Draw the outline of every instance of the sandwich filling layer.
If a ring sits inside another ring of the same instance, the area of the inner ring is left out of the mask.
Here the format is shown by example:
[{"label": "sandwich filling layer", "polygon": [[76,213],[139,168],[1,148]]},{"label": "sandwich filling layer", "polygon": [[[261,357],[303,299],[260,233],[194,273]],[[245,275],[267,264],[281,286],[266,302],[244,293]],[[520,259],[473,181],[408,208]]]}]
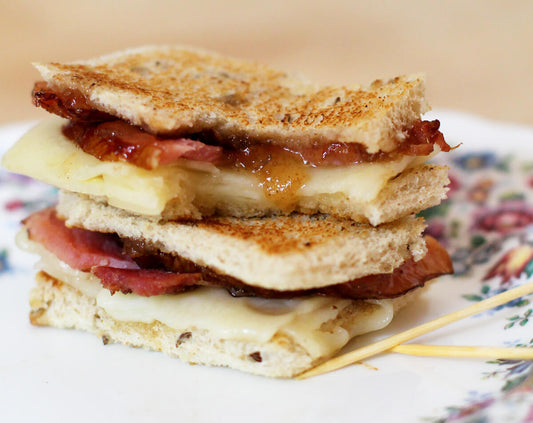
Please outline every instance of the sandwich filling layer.
[{"label": "sandwich filling layer", "polygon": [[187,222],[174,221],[160,222],[130,214],[124,211],[72,193],[60,192],[59,202],[56,208],[59,216],[66,219],[66,225],[98,232],[116,233],[120,238],[144,242],[148,246],[155,245],[160,252],[175,255],[223,275],[227,275],[253,286],[281,291],[318,288],[348,281],[374,274],[389,273],[412,257],[416,262],[425,256],[427,248],[421,235],[424,229],[423,220],[409,217],[377,227],[322,215],[297,215],[244,219],[219,217]]},{"label": "sandwich filling layer", "polygon": [[220,167],[233,167],[257,172],[267,166],[271,162],[286,162],[298,166],[323,167],[348,166],[363,163],[385,162],[397,159],[402,155],[413,156],[429,156],[438,147],[440,151],[450,151],[451,147],[446,143],[442,134],[438,129],[440,125],[439,121],[417,121],[407,132],[405,140],[392,152],[367,153],[361,145],[354,143],[333,143],[286,147],[265,143],[255,143],[249,140],[231,139],[227,141],[219,140],[209,131],[196,134],[166,136],[162,137],[148,133],[139,128],[120,120],[101,122],[76,122],[71,121],[62,128],[63,134],[69,139],[79,145],[83,151],[104,161],[124,161],[146,169],[150,169],[174,162],[181,158],[212,163]]},{"label": "sandwich filling layer", "polygon": [[53,209],[46,209],[30,216],[24,222],[30,240],[39,244],[54,254],[71,268],[90,273],[99,278],[103,287],[113,293],[134,294],[147,297],[165,294],[175,294],[202,286],[223,287],[234,297],[290,298],[303,297],[317,294],[348,299],[380,299],[400,296],[413,289],[423,286],[426,281],[451,271],[451,261],[443,248],[432,237],[426,237],[427,253],[422,259],[416,262],[411,258],[389,274],[370,275],[353,280],[316,289],[280,291],[251,286],[233,276],[221,274],[208,267],[198,265],[173,254],[164,253],[142,240],[136,242],[120,240],[115,234],[100,233],[78,228],[67,228],[62,220],[58,219]]},{"label": "sandwich filling layer", "polygon": [[[3,164],[10,170],[28,175],[66,190],[88,195],[133,213],[150,216],[174,218],[179,217],[198,218],[202,214],[218,212],[240,215],[260,215],[295,208],[310,213],[314,211],[352,213],[361,221],[370,221],[374,224],[381,223],[385,212],[392,211],[385,216],[390,220],[439,202],[445,193],[446,175],[437,167],[421,167],[429,156],[402,156],[392,161],[332,167],[307,167],[304,173],[298,173],[298,166],[285,169],[286,182],[266,175],[275,167],[282,173],[283,163],[260,169],[268,183],[261,183],[253,172],[233,167],[218,167],[207,161],[196,161],[180,157],[177,161],[149,170],[121,161],[103,161],[85,152],[61,132],[65,120],[53,119],[42,123],[28,132],[3,158]],[[422,196],[424,203],[395,201],[384,205],[380,195],[387,187],[395,184],[406,194],[424,192],[432,195]],[[410,176],[409,169],[421,174]],[[333,206],[321,209],[322,205],[329,203]]]},{"label": "sandwich filling layer", "polygon": [[160,166],[176,163],[181,159],[213,164],[220,170],[239,170],[253,174],[265,197],[281,209],[291,211],[296,205],[298,192],[310,182],[309,168],[343,167],[366,163],[398,161],[404,156],[428,156],[435,151],[449,151],[450,147],[438,130],[439,122],[417,121],[405,128],[399,128],[400,137],[394,150],[368,153],[364,145],[355,142],[331,142],[317,140],[310,144],[274,144],[271,139],[258,139],[248,134],[221,135],[214,127],[208,127],[198,132],[183,130],[170,134],[149,133],[124,121],[93,108],[89,98],[80,91],[72,88],[66,90],[54,89],[42,80],[36,84],[33,94],[34,104],[44,108],[50,112],[70,120],[62,129],[63,135],[72,142],[76,143],[85,152],[103,161],[121,161],[150,170]]},{"label": "sandwich filling layer", "polygon": [[[192,291],[146,297],[135,294],[113,293],[102,287],[100,279],[92,273],[74,269],[38,243],[27,239],[25,232],[20,232],[16,242],[26,250],[41,255],[37,267],[54,278],[67,284],[90,298],[111,317],[122,322],[134,322],[151,323],[156,321],[181,331],[194,330],[208,330],[214,337],[258,343],[266,343],[276,336],[288,336],[297,344],[303,347],[312,358],[330,355],[339,349],[355,336],[380,329],[388,325],[392,319],[394,310],[392,299],[357,301],[317,295],[291,299],[234,298],[224,288],[200,287]],[[344,313],[349,313],[337,324],[332,323]]]}]

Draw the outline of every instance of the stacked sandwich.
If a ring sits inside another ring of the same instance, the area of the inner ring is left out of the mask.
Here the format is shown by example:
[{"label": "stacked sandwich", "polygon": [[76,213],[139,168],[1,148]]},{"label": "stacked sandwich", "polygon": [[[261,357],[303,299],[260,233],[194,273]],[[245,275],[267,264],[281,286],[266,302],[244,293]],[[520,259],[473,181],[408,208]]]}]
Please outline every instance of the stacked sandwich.
[{"label": "stacked sandwich", "polygon": [[33,102],[56,116],[32,129],[2,158],[4,167],[59,187],[59,204],[28,216],[17,241],[22,248],[41,255],[37,283],[30,296],[32,324],[87,330],[104,340],[162,351],[190,362],[231,367],[257,374],[279,377],[293,377],[333,355],[354,336],[386,327],[394,315],[429,280],[452,271],[449,256],[435,240],[423,236],[424,222],[414,214],[442,201],[448,181],[446,168],[425,163],[433,155],[450,149],[439,130],[439,121],[422,121],[420,115],[427,110],[423,76],[417,75],[375,82],[369,87],[317,86],[304,79],[260,65],[193,49],[170,47],[145,47],[82,62],[37,64],[43,80],[35,84]]}]

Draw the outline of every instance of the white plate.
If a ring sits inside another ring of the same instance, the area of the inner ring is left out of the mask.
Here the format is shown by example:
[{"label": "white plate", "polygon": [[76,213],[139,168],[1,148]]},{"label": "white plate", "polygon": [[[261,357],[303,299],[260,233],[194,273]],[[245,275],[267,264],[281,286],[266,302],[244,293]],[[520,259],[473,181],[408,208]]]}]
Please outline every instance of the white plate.
[{"label": "white plate", "polygon": [[[276,380],[254,376],[227,369],[192,366],[157,353],[115,345],[103,345],[100,339],[82,332],[34,327],[28,323],[28,292],[33,282],[32,257],[17,250],[12,240],[20,220],[29,212],[53,200],[53,189],[4,173],[0,174],[0,248],[8,257],[0,256],[4,269],[0,273],[1,346],[0,353],[0,414],[4,422],[19,421],[114,421],[118,422],[163,421],[203,422],[207,421],[258,422],[298,421],[315,422],[400,422],[452,420],[456,421],[525,422],[533,400],[533,385],[528,378],[533,372],[531,363],[492,363],[479,359],[432,358],[386,354],[367,360],[367,365],[357,365],[304,381]],[[533,149],[533,128],[497,123],[450,111],[432,112],[431,117],[438,116],[449,143],[463,142],[460,152],[448,156],[456,157],[451,174],[462,187],[452,194],[452,204],[445,216],[436,216],[431,220],[450,237],[448,243],[461,269],[470,268],[466,276],[441,278],[417,303],[402,312],[390,327],[377,334],[361,337],[348,347],[353,348],[463,307],[482,297],[526,281],[528,268],[502,286],[501,275],[482,283],[481,278],[494,263],[520,243],[528,246],[531,229],[524,227],[507,233],[498,224],[505,225],[505,213],[528,213],[526,202],[511,196],[511,191],[531,201],[531,190],[527,182],[529,170],[515,158],[507,159],[505,153],[530,153]],[[531,304],[525,299],[519,303],[467,319],[418,339],[417,343],[500,346],[531,342],[533,324],[527,318]],[[472,217],[484,211],[495,227],[482,234],[486,245],[506,238],[498,250],[480,258],[483,248],[474,250],[469,247],[479,229],[472,226]],[[29,125],[21,124],[0,128],[0,151],[4,151]],[[464,158],[465,150],[497,150],[494,156],[481,155]],[[502,203],[505,195],[514,201],[515,209],[507,211],[509,203]],[[492,189],[478,182],[492,178]]]}]

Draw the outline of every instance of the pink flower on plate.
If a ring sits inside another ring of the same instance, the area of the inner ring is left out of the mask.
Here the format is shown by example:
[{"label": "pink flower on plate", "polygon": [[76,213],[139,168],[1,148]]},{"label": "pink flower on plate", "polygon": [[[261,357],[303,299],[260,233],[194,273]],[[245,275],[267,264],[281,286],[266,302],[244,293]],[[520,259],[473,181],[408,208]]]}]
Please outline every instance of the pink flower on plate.
[{"label": "pink flower on plate", "polygon": [[446,233],[446,226],[444,220],[437,218],[435,218],[428,222],[428,225],[424,231],[424,235],[429,235],[436,239],[442,244],[447,244]]},{"label": "pink flower on plate", "polygon": [[5,207],[6,210],[11,211],[17,210],[23,208],[24,206],[24,202],[20,200],[11,200],[6,203],[4,207]]},{"label": "pink flower on plate", "polygon": [[456,176],[450,171],[448,175],[450,182],[448,186],[448,190],[447,195],[449,199],[454,193],[460,189],[461,189],[462,185],[457,176]]},{"label": "pink flower on plate", "polygon": [[533,209],[523,201],[509,201],[502,203],[497,209],[481,209],[474,215],[472,228],[478,230],[490,232],[507,233],[523,228],[533,223]]},{"label": "pink flower on plate", "polygon": [[526,180],[527,184],[530,188],[533,188],[533,175],[529,175],[531,176],[528,176]]}]

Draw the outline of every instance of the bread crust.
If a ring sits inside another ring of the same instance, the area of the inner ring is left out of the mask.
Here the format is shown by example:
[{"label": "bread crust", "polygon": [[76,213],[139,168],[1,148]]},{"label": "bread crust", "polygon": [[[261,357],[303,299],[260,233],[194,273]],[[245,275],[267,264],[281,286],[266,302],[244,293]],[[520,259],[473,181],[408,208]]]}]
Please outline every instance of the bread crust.
[{"label": "bread crust", "polygon": [[[294,343],[290,336],[281,334],[273,337],[270,341],[261,344],[230,339],[215,338],[208,330],[184,327],[180,329],[175,329],[157,321],[150,323],[118,321],[109,316],[106,311],[97,305],[96,300],[65,283],[41,271],[36,276],[36,285],[30,293],[30,322],[34,325],[77,329],[92,333],[101,338],[104,344],[116,343],[158,351],[192,364],[229,367],[257,375],[282,378],[290,378],[324,361],[327,357],[312,358],[300,345]],[[324,330],[328,331],[343,325],[349,325],[357,313],[357,302],[353,301],[337,319],[329,321]],[[394,300],[393,304],[395,312],[419,294],[420,289]]]},{"label": "bread crust", "polygon": [[429,107],[426,102],[424,76],[419,74],[397,77],[388,81],[376,81],[368,87],[354,86],[319,86],[301,77],[255,63],[227,57],[209,51],[177,46],[148,46],[120,52],[90,60],[64,64],[60,63],[35,64],[45,81],[58,90],[76,90],[84,94],[91,106],[157,134],[189,134],[209,130],[214,131],[222,138],[236,137],[249,140],[287,145],[300,145],[331,142],[359,143],[370,153],[393,150],[405,137],[407,131]]}]

